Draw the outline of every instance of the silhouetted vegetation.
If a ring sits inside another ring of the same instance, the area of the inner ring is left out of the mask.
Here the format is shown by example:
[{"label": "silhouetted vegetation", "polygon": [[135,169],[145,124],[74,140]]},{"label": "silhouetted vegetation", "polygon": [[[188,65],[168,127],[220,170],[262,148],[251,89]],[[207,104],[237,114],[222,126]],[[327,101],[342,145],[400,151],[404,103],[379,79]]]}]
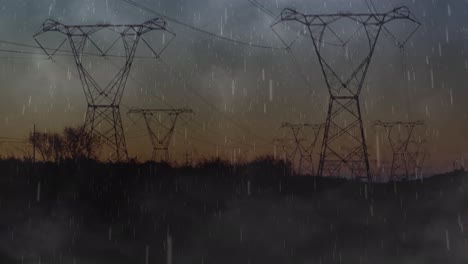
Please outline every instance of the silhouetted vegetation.
[{"label": "silhouetted vegetation", "polygon": [[41,155],[42,161],[49,162],[55,162],[57,163],[69,159],[76,161],[80,159],[96,159],[99,148],[99,138],[91,133],[87,132],[83,127],[65,127],[62,134],[50,132],[39,132],[31,133],[28,140],[31,145],[36,147],[37,152]]},{"label": "silhouetted vegetation", "polygon": [[[1,224],[9,228],[2,241],[12,243],[7,252],[0,252],[0,263],[20,263],[23,252],[35,252],[26,256],[24,263],[53,263],[76,258],[82,262],[108,263],[114,255],[119,263],[144,263],[144,248],[149,245],[152,262],[163,263],[167,254],[164,246],[168,232],[174,239],[174,257],[177,263],[185,263],[184,256],[194,259],[208,258],[205,263],[243,263],[251,257],[269,263],[299,263],[299,257],[310,260],[323,259],[325,263],[335,263],[339,249],[353,249],[342,254],[352,263],[359,263],[364,248],[376,254],[365,256],[367,263],[401,263],[409,256],[433,252],[426,263],[463,263],[465,234],[458,230],[468,216],[463,209],[466,199],[465,173],[461,171],[416,181],[368,185],[351,180],[296,176],[291,173],[291,164],[264,156],[251,162],[233,164],[221,159],[206,160],[193,166],[174,167],[167,163],[146,162],[104,163],[89,159],[65,159],[60,162],[33,162],[14,159],[0,160],[0,209],[2,213]],[[446,255],[446,233],[450,235],[451,255]],[[123,253],[127,247],[137,248],[129,258]],[[270,248],[279,248],[279,253],[270,258]],[[292,250],[301,254],[288,254]],[[387,258],[388,262],[378,261]]]}]

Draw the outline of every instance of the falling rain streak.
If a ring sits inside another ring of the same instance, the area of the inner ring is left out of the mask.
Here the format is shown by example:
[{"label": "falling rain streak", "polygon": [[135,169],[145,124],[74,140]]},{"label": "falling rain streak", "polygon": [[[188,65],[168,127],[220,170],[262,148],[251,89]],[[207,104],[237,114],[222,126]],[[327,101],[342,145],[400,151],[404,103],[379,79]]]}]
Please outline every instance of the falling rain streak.
[{"label": "falling rain streak", "polygon": [[92,0],[34,1],[5,1],[0,9],[4,35],[0,40],[0,75],[4,87],[0,91],[0,181],[0,221],[4,235],[0,237],[0,263],[252,263],[464,263],[468,262],[464,223],[468,216],[465,209],[468,112],[464,100],[467,96],[468,49],[467,2],[443,0],[390,2],[333,0],[319,1],[238,0],[200,1]]}]

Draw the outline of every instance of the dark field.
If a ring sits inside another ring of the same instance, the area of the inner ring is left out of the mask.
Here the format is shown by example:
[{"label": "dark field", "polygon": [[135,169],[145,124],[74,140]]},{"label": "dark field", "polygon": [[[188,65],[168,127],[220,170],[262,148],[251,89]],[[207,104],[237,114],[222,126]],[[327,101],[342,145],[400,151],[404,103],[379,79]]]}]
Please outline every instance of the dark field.
[{"label": "dark field", "polygon": [[167,263],[398,263],[468,263],[468,246],[463,224],[468,218],[466,173],[459,172],[431,177],[422,181],[367,185],[352,181],[289,176],[283,163],[266,160],[233,168],[221,162],[210,162],[196,168],[171,168],[162,165],[146,164],[105,165],[93,163],[79,164],[41,164],[34,166],[18,161],[0,161],[0,263],[74,263],[78,264]]}]

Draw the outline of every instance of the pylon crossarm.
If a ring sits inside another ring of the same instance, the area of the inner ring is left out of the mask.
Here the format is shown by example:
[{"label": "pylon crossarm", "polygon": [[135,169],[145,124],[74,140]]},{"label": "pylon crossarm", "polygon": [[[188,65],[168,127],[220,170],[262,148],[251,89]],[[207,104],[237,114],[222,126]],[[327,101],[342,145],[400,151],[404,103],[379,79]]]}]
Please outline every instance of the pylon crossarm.
[{"label": "pylon crossarm", "polygon": [[141,32],[144,33],[142,34],[155,30],[161,30],[168,31],[172,33],[167,27],[167,23],[164,19],[160,18],[155,18],[145,22],[142,24],[145,30]]},{"label": "pylon crossarm", "polygon": [[[84,46],[76,51],[82,51],[77,54],[78,56],[85,55],[108,56],[108,52],[116,43],[118,39],[121,39],[126,47],[130,48],[125,42],[130,41],[138,42],[135,38],[142,39],[145,44],[149,49],[155,58],[159,58],[161,54],[173,40],[175,38],[175,34],[167,28],[167,24],[165,20],[161,18],[156,18],[141,24],[106,24],[84,25],[66,25],[57,21],[49,19],[44,22],[40,30],[33,36],[35,40],[43,50],[49,57],[53,57],[57,52],[62,50],[63,43],[57,48],[44,47],[42,43],[38,39],[39,36],[49,32],[57,32],[67,36],[69,39],[78,38],[82,38],[91,43],[91,45],[97,49],[98,54],[84,54],[83,51]],[[104,50],[91,39],[92,35],[104,29],[107,29],[114,32],[119,35],[109,48]],[[148,42],[143,36],[152,31],[165,31],[170,35],[170,39],[163,47],[159,53]],[[132,57],[131,53],[125,50],[126,57]],[[52,49],[52,53],[48,51]]]},{"label": "pylon crossarm", "polygon": [[[397,7],[385,13],[346,13],[324,14],[305,14],[289,8],[284,9],[278,19],[272,26],[284,22],[297,22],[305,26],[311,38],[330,97],[330,101],[326,120],[319,171],[321,175],[324,170],[334,172],[342,167],[335,162],[344,162],[352,174],[365,171],[367,178],[371,181],[370,169],[368,159],[367,145],[365,137],[362,116],[359,101],[359,97],[382,29],[388,23],[395,20],[408,20],[419,24],[407,7]],[[369,49],[356,68],[351,69],[351,74],[343,77],[336,72],[330,63],[325,57],[327,53],[322,52],[321,48],[328,40],[323,37],[331,37],[342,47],[346,48],[346,56],[348,56],[348,44],[364,29],[368,41]],[[358,29],[350,31],[351,37],[341,37],[331,24],[339,22],[337,21],[355,23]],[[346,137],[347,142],[353,143],[349,151],[344,151],[343,155],[336,153],[342,143],[338,140],[342,137]],[[342,126],[338,125],[341,116],[351,124]],[[340,157],[340,161],[333,160],[329,154]],[[334,167],[331,171],[325,163],[331,163]],[[353,160],[358,158],[360,166]],[[330,36],[324,36],[326,32]]]},{"label": "pylon crossarm", "polygon": [[[118,106],[122,99],[133,61],[136,56],[138,44],[142,39],[154,57],[159,58],[160,54],[169,44],[176,35],[168,30],[166,22],[161,18],[156,18],[140,24],[104,24],[82,25],[66,25],[57,21],[49,19],[44,22],[41,28],[33,37],[45,54],[51,58],[56,55],[71,52],[62,49],[67,39],[70,44],[71,50],[88,104],[87,116],[85,123],[89,132],[99,134],[103,140],[102,144],[110,147],[113,152],[109,155],[120,160],[124,156],[128,157],[122,122]],[[117,66],[117,72],[110,81],[105,80],[101,85],[89,71],[88,65],[83,62],[83,56],[94,56],[106,59],[111,58],[122,58],[122,66]],[[162,44],[163,50],[158,52],[142,37],[151,31],[164,31],[172,36],[171,41]],[[55,32],[66,37],[62,40],[57,48],[47,47],[40,41],[40,37],[49,32]],[[110,45],[103,45],[94,38],[103,34],[110,34]],[[123,53],[111,54],[120,40]],[[102,123],[107,126],[101,132],[96,130],[97,125]],[[94,50],[93,53],[85,52],[85,48]]]},{"label": "pylon crossarm", "polygon": [[388,23],[394,20],[409,20],[417,24],[421,24],[412,14],[406,6],[401,6],[384,13],[347,13],[323,14],[305,14],[290,8],[285,8],[281,13],[280,17],[276,23],[284,21],[296,21],[308,26],[325,26],[335,22],[343,18],[347,18],[359,23],[366,25],[380,25]]},{"label": "pylon crossarm", "polygon": [[[44,32],[50,31],[67,32],[63,29],[69,29],[70,31],[82,29],[88,29],[90,33],[94,33],[97,30],[104,28],[108,28],[120,33],[124,33],[130,29],[134,29],[144,28],[146,31],[161,30],[167,31],[167,22],[162,18],[155,18],[145,22],[141,24],[101,24],[79,25],[66,25],[62,23],[52,19],[47,19],[43,22],[40,30],[37,34]],[[119,29],[124,30],[119,32]]]},{"label": "pylon crossarm", "polygon": [[[317,53],[327,85],[331,91],[340,93],[344,89],[348,90],[351,94],[359,94],[363,84],[377,40],[383,25],[396,19],[405,19],[409,17],[407,14],[403,15],[401,10],[408,10],[404,7],[400,7],[386,13],[376,14],[360,14],[342,13],[334,14],[312,15],[306,15],[298,12],[292,9],[287,9],[283,10],[280,19],[271,26],[273,26],[280,22],[296,21],[308,27],[309,33],[314,43],[314,47]],[[340,77],[336,74],[321,55],[320,50],[320,44],[322,39],[325,28],[329,30],[336,39],[338,39],[342,46],[346,46],[349,41],[357,34],[362,27],[364,27],[368,38],[370,51],[368,56],[349,78],[347,82],[343,82]],[[329,25],[343,18],[348,18],[362,25],[346,40],[342,40],[341,38]],[[361,79],[357,80],[358,84],[355,91],[349,89],[349,83],[357,74],[361,69],[363,72]],[[315,36],[311,27],[321,27],[320,36]],[[335,79],[340,81],[341,85],[335,88],[330,79]],[[375,27],[375,35],[372,35],[369,30],[370,27]],[[385,18],[395,12],[399,15],[392,15],[390,19]],[[315,23],[317,20],[322,22]],[[415,21],[412,17],[410,20]]]}]

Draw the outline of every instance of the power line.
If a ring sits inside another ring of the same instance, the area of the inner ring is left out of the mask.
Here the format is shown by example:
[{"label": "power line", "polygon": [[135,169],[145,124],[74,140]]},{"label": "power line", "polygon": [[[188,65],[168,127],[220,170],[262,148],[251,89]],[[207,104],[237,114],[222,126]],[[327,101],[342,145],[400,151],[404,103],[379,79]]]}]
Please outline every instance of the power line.
[{"label": "power line", "polygon": [[[14,45],[31,48],[36,48],[40,49],[40,47],[32,45],[16,42],[1,40],[0,39],[0,43],[6,43],[4,44]],[[14,50],[0,49],[0,52],[16,53],[25,54],[39,55],[43,55],[43,53],[23,51],[19,50]],[[190,89],[192,93],[196,94],[200,98],[201,98],[204,103],[208,105],[212,108],[217,110],[217,111],[221,112],[220,110],[200,94],[192,89]],[[254,145],[230,138],[229,140],[235,143],[240,144],[247,146],[253,147]],[[162,100],[158,97],[154,97],[160,101],[167,105],[168,107],[173,108],[173,106]],[[221,133],[205,128],[203,129],[209,131],[215,134],[221,135]],[[54,54],[57,56],[74,56],[71,54]],[[193,119],[193,123],[197,124],[198,126],[203,127],[203,125]],[[129,77],[138,84],[139,82],[132,76]],[[100,56],[97,54],[86,54],[93,56]],[[209,142],[209,141],[197,139],[195,140],[200,141]],[[27,58],[21,59],[38,59],[40,58]],[[213,145],[219,145],[215,143],[211,142],[209,143]],[[63,50],[58,50],[62,52],[68,52]],[[256,145],[254,147],[262,147]],[[44,57],[43,59],[48,59]],[[166,62],[166,66],[168,66]],[[16,57],[11,57],[14,58]]]},{"label": "power line", "polygon": [[[184,82],[189,89],[186,89],[189,91],[200,99],[201,101],[214,110],[218,112],[223,113],[217,106],[212,103],[198,92],[194,87],[190,85],[190,83],[186,80],[184,80]],[[239,124],[230,117],[226,115],[224,115],[227,120],[232,124],[243,131],[246,132],[259,139],[261,139],[261,141],[268,142],[268,141],[264,139],[255,133]],[[162,63],[164,63],[169,69],[172,75],[173,71],[172,68],[166,63],[161,59]]]},{"label": "power line", "polygon": [[[199,127],[201,129],[196,129],[200,132],[209,132],[214,135],[227,136],[220,132],[215,130],[210,129],[200,122],[194,119],[189,120],[181,116],[180,118],[185,121],[186,124],[191,123]],[[267,145],[259,145],[243,142],[242,140],[234,138],[226,138],[230,141],[237,144],[242,145],[249,147],[261,148]],[[223,144],[213,142],[208,140],[195,137],[191,135],[187,136],[195,141],[203,143],[207,143],[214,146],[219,146]],[[170,108],[175,108],[170,104],[155,95],[156,99],[163,103]],[[148,135],[145,133],[140,135],[128,138],[131,139],[129,140],[142,138]],[[143,86],[140,82],[130,75],[130,78],[138,84],[138,85]],[[130,119],[134,125],[137,125],[136,121],[130,118]],[[175,133],[181,135],[183,134],[176,129]],[[130,109],[127,105],[122,105],[128,110]],[[204,136],[200,133],[199,134],[200,136]]]},{"label": "power line", "polygon": [[279,17],[276,15],[268,9],[263,5],[259,3],[255,0],[249,0],[249,2],[253,5],[257,7],[266,14],[268,15],[275,20]]},{"label": "power line", "polygon": [[[192,29],[211,36],[214,37],[244,45],[262,48],[275,49],[285,49],[283,48],[277,48],[249,43],[229,38],[212,33],[195,27],[191,25],[187,24],[166,16],[148,8],[141,5],[133,1],[128,0],[122,0],[128,3],[144,10],[150,12],[160,15],[168,20],[181,25],[188,27]],[[27,44],[10,41],[0,40],[0,43],[30,48],[39,49],[42,47]],[[193,93],[198,97],[206,104],[217,111],[221,112],[218,108],[196,91],[192,89],[189,90]],[[39,55],[43,55],[43,53],[39,53],[26,51],[10,50],[2,49],[0,52],[19,53],[24,54]],[[235,125],[245,131],[248,131],[233,121],[229,120]],[[71,54],[54,54],[60,56],[74,56]],[[71,51],[61,50],[56,50],[65,53],[71,53]],[[83,53],[83,55],[100,56],[97,54],[91,54]],[[247,144],[243,142],[242,144],[251,146],[255,146],[257,145]],[[255,135],[254,133],[248,130],[250,134]],[[108,55],[106,56],[110,57],[113,55]],[[148,58],[146,57],[139,57],[142,58]],[[45,57],[40,59],[46,59]],[[230,139],[234,142],[235,140]],[[52,50],[54,49],[46,48]]]},{"label": "power line", "polygon": [[147,7],[134,1],[130,0],[121,0],[131,5],[140,9],[148,12],[162,17],[167,20],[185,27],[197,32],[207,35],[211,37],[230,42],[237,44],[253,47],[266,49],[281,50],[285,48],[282,48],[263,45],[258,44],[250,43],[236,39],[230,38],[199,28],[187,23],[178,20],[163,14]]},{"label": "power line", "polygon": [[0,137],[0,141],[5,142],[5,141],[16,142],[27,142],[28,140],[24,138],[18,138],[4,137]]},{"label": "power line", "polygon": [[[294,66],[299,74],[299,75],[306,85],[310,90],[308,91],[313,93],[313,97],[315,97],[317,103],[313,104],[314,106],[318,106],[318,108],[322,108],[322,104],[320,100],[318,100],[318,96],[314,93],[315,90],[312,84],[309,80],[303,69],[299,63],[298,59],[292,51],[291,47],[297,39],[289,45],[286,42],[272,26],[271,29],[274,33],[286,47],[285,49],[289,55],[292,59]],[[275,21],[278,19],[279,15],[275,15],[273,12],[268,9],[263,5],[259,3],[255,0],[249,0],[250,3],[261,10],[264,13]],[[294,29],[299,32],[298,37],[308,35],[303,33],[303,31]],[[295,27],[288,24],[289,27],[293,28]]]},{"label": "power line", "polygon": [[[225,136],[219,132],[208,128],[199,122],[193,119],[194,120],[190,120],[192,123],[198,125],[203,131],[207,131],[213,133],[211,134],[215,134]],[[229,138],[229,140],[237,144],[239,144],[251,147],[261,147],[259,146],[243,142],[237,139],[231,138]],[[159,96],[152,96],[156,99],[170,108],[175,108],[174,106],[161,99]],[[131,74],[129,74],[130,79],[135,82],[138,86],[143,87],[144,85]],[[171,67],[160,58],[160,59],[169,69],[172,75],[173,73]],[[187,123],[189,122],[182,115],[181,118],[182,119]],[[210,142],[210,144],[215,145],[219,145],[216,143],[211,142],[205,140],[205,142]],[[216,106],[215,106],[210,103],[214,109],[219,111]],[[127,105],[122,105],[128,110],[130,109]],[[133,124],[137,123],[132,120]],[[193,89],[189,89],[193,92],[194,92]],[[198,92],[197,95],[201,96]],[[208,104],[208,100],[205,99]],[[198,141],[202,141],[200,140],[195,140]]]},{"label": "power line", "polygon": [[[207,99],[199,92],[192,86],[190,84],[186,78],[184,82],[186,86],[191,93],[197,97],[205,104],[212,109],[220,113],[224,113],[216,106]],[[265,142],[269,142],[258,135],[257,135],[250,130],[245,128],[241,125],[236,122],[226,115],[225,116],[228,121],[235,126],[245,132],[247,132],[252,135]],[[230,138],[231,141],[235,143],[251,147],[259,148],[267,146],[265,145],[259,145],[246,143],[241,141],[241,140]],[[214,134],[225,136],[218,132],[207,128],[199,122],[192,120],[193,123],[198,125],[199,127],[203,128],[204,131],[208,131]],[[174,71],[171,66],[167,63],[161,58],[158,59],[168,68],[171,75],[174,75]],[[130,74],[129,76],[131,80],[132,80],[139,86],[143,87],[144,85]],[[155,98],[170,108],[175,108],[165,101],[155,95]],[[181,118],[186,121],[183,117]],[[211,144],[216,144],[215,142]]]},{"label": "power line", "polygon": [[[207,105],[211,108],[221,113],[223,112],[216,106],[210,102],[197,91],[186,82],[186,84],[192,89],[187,89],[193,94],[201,99],[203,103]],[[0,52],[16,53],[25,54],[39,55],[43,55],[43,53],[23,51],[19,50],[0,49]],[[1,40],[0,39],[0,43],[4,43],[14,45],[22,46],[32,48],[39,48],[41,47],[21,43]],[[252,132],[252,131],[245,128],[238,124],[230,118],[227,118],[232,124],[244,131],[246,131],[251,134],[260,139],[261,137]],[[233,142],[244,145],[252,147],[261,147],[261,145],[256,145],[247,143],[231,138],[230,140]],[[55,56],[74,56],[71,54],[55,54]],[[172,107],[167,103],[163,101],[158,98],[160,101],[164,102],[167,106]],[[215,134],[222,135],[218,132],[210,131]],[[203,124],[197,123],[199,126],[203,127]],[[137,82],[132,76],[131,75],[131,79]],[[99,56],[96,54],[87,54],[90,55]],[[170,68],[166,62],[165,64]],[[171,73],[174,71],[170,69]],[[204,128],[204,130],[210,130],[205,128]],[[30,59],[36,59],[35,57]],[[48,59],[46,58],[40,58],[43,59]],[[26,57],[22,59],[27,59]]]},{"label": "power line", "polygon": [[15,56],[0,56],[0,59],[12,60],[16,59],[27,60],[49,60],[49,59],[44,57],[44,58],[25,57]]},{"label": "power line", "polygon": [[19,46],[24,47],[37,49],[41,49],[40,47],[36,45],[28,44],[17,42],[10,41],[4,40],[0,40],[0,43],[11,45]]},{"label": "power line", "polygon": [[1,49],[0,48],[0,52],[10,53],[23,54],[38,55],[42,55],[42,56],[45,54],[37,52],[33,52],[18,50]]},{"label": "power line", "polygon": [[[70,50],[59,49],[55,49],[47,47],[42,48],[39,46],[16,42],[1,40],[0,39],[0,43],[22,47],[45,50],[61,52],[62,53],[55,53],[54,56],[61,56],[72,57],[73,55],[72,51]],[[12,53],[25,54],[36,55],[40,55],[44,56],[44,52],[36,52],[19,50],[5,49],[0,49],[0,52]],[[81,54],[84,56],[105,57],[118,58],[126,58],[125,56],[119,55],[107,54],[103,55],[94,53],[85,52]],[[135,56],[134,59],[153,59],[156,57],[144,56]],[[23,58],[26,59],[50,59],[47,57],[42,58]],[[16,58],[18,57],[13,57]]]},{"label": "power line", "polygon": [[[220,145],[211,141],[198,138],[191,135],[187,135],[187,137],[193,140],[215,146],[219,146]],[[148,137],[149,135],[148,133],[144,133],[142,134],[137,136],[126,138],[130,140],[139,139],[144,137]],[[136,121],[135,121],[131,118],[128,119],[134,124],[134,125],[139,126]],[[174,132],[179,135],[182,135],[182,132],[175,130]],[[169,128],[163,125],[160,125],[164,128],[166,129],[170,129]],[[124,105],[127,109],[128,110],[130,110],[131,109]]]},{"label": "power line", "polygon": [[[163,44],[163,49],[158,53],[153,48],[145,39],[145,35],[150,32],[155,31],[174,34],[166,28],[167,22],[158,17],[147,21],[141,24],[111,25],[104,24],[88,25],[65,25],[55,21],[47,20],[42,24],[42,28],[33,37],[46,55],[52,58],[56,53],[68,39],[72,51],[88,105],[85,122],[84,129],[91,134],[99,136],[102,140],[92,148],[105,145],[110,155],[108,160],[115,161],[121,161],[128,158],[128,154],[120,111],[120,106],[134,57],[141,40],[152,52],[151,56],[158,58],[170,42],[166,45]],[[81,63],[80,57],[83,53],[84,45],[88,43],[97,49],[101,57],[106,57],[108,52],[119,39],[124,48],[126,63],[105,86],[96,82],[93,75],[88,72],[89,69]],[[95,43],[91,37],[99,31],[112,26],[112,31],[118,38],[106,49],[102,49]],[[66,37],[64,41],[55,49],[50,53],[38,39],[43,34],[56,31]],[[74,31],[83,32],[79,36],[73,35]],[[104,129],[96,129],[98,124],[105,127]],[[62,32],[61,28],[65,28]]]},{"label": "power line", "polygon": [[[402,6],[385,13],[377,13],[371,12],[366,14],[358,13],[312,14],[305,14],[289,8],[284,9],[280,18],[272,27],[280,23],[295,22],[307,28],[313,42],[313,47],[317,55],[330,97],[326,123],[319,166],[319,176],[333,176],[345,173],[354,177],[366,179],[369,183],[372,179],[370,170],[367,145],[363,125],[363,121],[360,106],[360,96],[363,85],[377,42],[379,35],[385,24],[395,20],[407,20],[419,25],[407,7]],[[359,26],[356,32],[364,28],[369,43],[367,56],[363,60],[354,70],[344,81],[330,65],[328,60],[324,58],[321,49],[323,34],[326,28],[344,47],[355,34],[348,40],[344,41],[331,29],[332,23],[349,18],[349,23],[356,22]],[[343,125],[339,122],[343,117],[344,113],[353,115],[351,119]],[[319,38],[314,38],[313,29],[321,29]],[[345,142],[345,148],[342,147]]]},{"label": "power line", "polygon": [[[216,106],[211,103],[199,93],[195,90],[193,89],[189,89],[190,91],[198,97],[206,104],[212,108],[220,112],[221,112]],[[41,48],[38,46],[30,45],[21,43],[2,40],[0,40],[0,43],[10,44],[11,45],[15,45],[32,48]],[[14,50],[10,50],[0,49],[0,52],[20,53],[25,54],[43,55],[43,53],[31,52]],[[232,141],[239,144],[243,144],[244,145],[253,147],[254,145],[242,142],[235,139],[229,139]],[[242,127],[231,120],[231,124],[232,123],[243,130],[246,128],[242,128]],[[164,101],[159,98],[158,99],[165,104],[170,107],[173,108],[171,105]],[[72,56],[72,54],[57,54],[55,55],[62,56],[60,55]],[[134,77],[130,76],[132,80],[138,83]],[[210,131],[213,132],[211,133],[222,135],[218,132]],[[197,123],[198,125],[203,127],[203,125],[199,123]],[[169,67],[169,66],[166,62],[165,64]],[[97,54],[93,54],[93,55],[98,56]],[[256,145],[254,146],[257,147],[261,147]],[[171,73],[173,72],[171,68]],[[206,128],[203,129],[207,130]],[[196,123],[195,120],[194,123]]]}]

